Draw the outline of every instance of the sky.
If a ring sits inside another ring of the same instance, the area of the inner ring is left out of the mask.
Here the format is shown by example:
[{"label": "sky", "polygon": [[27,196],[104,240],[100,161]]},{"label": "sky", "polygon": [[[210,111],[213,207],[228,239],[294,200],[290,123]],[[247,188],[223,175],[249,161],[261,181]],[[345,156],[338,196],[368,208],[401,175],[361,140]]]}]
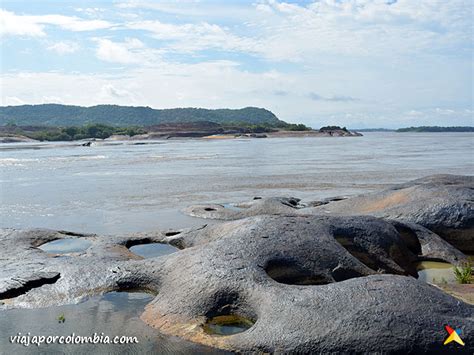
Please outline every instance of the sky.
[{"label": "sky", "polygon": [[113,104],[164,108],[187,107],[222,108],[265,107],[285,121],[303,123],[316,128],[330,124],[357,128],[380,127],[392,128],[425,125],[474,125],[473,90],[473,24],[474,0],[324,0],[313,1],[241,0],[180,1],[120,0],[112,1],[4,0],[0,4],[1,81],[1,105],[59,103],[79,105]]}]

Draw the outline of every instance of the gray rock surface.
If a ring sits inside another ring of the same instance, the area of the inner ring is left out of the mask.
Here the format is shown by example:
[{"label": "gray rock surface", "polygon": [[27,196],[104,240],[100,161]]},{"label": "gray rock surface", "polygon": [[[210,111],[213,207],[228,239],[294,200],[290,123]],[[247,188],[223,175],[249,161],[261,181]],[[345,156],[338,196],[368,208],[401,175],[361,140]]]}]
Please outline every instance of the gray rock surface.
[{"label": "gray rock surface", "polygon": [[[408,276],[387,275],[379,273],[413,274],[411,261],[416,258],[404,240],[391,224],[372,217],[258,216],[184,232],[166,240],[187,249],[170,256],[159,264],[146,260],[147,268],[137,264],[129,269],[132,274],[140,270],[156,270],[158,296],[147,308],[142,319],[164,332],[208,345],[237,351],[288,352],[318,353],[342,351],[420,353],[450,351],[443,348],[443,323],[460,323],[469,342],[474,336],[467,331],[474,325],[474,308],[443,293],[436,288]],[[211,336],[202,332],[202,325],[210,316],[237,314],[257,321],[248,331],[228,337]],[[447,247],[446,253],[452,247],[441,243],[439,248]]]},{"label": "gray rock surface", "polygon": [[[158,232],[156,236],[124,236],[104,237],[44,229],[21,230],[3,229],[0,232],[0,242],[2,246],[0,253],[0,299],[4,303],[3,307],[21,307],[26,308],[51,306],[78,302],[91,295],[119,289],[120,273],[110,271],[126,261],[142,258],[130,252],[127,247],[137,244],[153,242],[162,239],[163,235]],[[93,243],[85,252],[71,253],[62,255],[46,253],[37,247],[55,239],[85,238]]]},{"label": "gray rock surface", "polygon": [[[474,176],[434,175],[397,185],[383,191],[366,194],[349,198],[336,198],[304,203],[295,197],[266,198],[234,206],[246,207],[238,210],[217,204],[190,206],[183,212],[196,217],[226,220],[234,220],[246,217],[265,214],[296,215],[306,214],[321,215],[368,215],[400,221],[416,223],[427,228],[460,250],[467,253],[474,253]],[[297,203],[287,203],[294,200]]]},{"label": "gray rock surface", "polygon": [[415,223],[426,227],[463,252],[474,253],[474,176],[438,175],[434,175],[395,186],[384,191],[367,194],[340,201],[334,202],[305,210],[305,213],[340,215],[370,215]]},{"label": "gray rock surface", "polygon": [[214,204],[194,205],[184,209],[183,212],[191,216],[208,219],[231,220],[235,220],[252,216],[255,216],[267,214],[295,214],[298,209],[305,207],[306,206],[300,204],[300,199],[292,197],[274,197],[266,198],[254,197],[253,201],[230,205]]},{"label": "gray rock surface", "polygon": [[394,220],[386,220],[395,227],[406,244],[411,251],[419,256],[419,260],[441,260],[456,265],[467,260],[465,255],[460,251],[431,231],[424,227],[410,222],[402,222]]},{"label": "gray rock surface", "polygon": [[[267,215],[178,231],[140,233],[124,236],[98,236],[40,229],[23,231],[7,229],[0,231],[0,274],[0,308],[46,306],[76,302],[92,294],[131,288],[147,289],[159,294],[147,307],[142,319],[162,332],[211,346],[243,352],[336,352],[340,351],[422,353],[458,350],[441,345],[445,337],[444,323],[462,328],[467,351],[474,351],[474,308],[411,276],[417,274],[412,264],[426,253],[435,258],[461,260],[464,256],[434,234],[419,226],[385,221],[374,217],[272,216]],[[257,321],[248,331],[230,336],[218,336],[205,333],[202,326],[212,316],[235,314]],[[69,238],[84,238],[92,242],[86,251],[61,256],[48,254],[37,247],[49,241]],[[144,260],[129,251],[128,246],[153,242],[167,242],[183,250],[166,256]],[[400,234],[402,227],[411,231]]]},{"label": "gray rock surface", "polygon": [[[474,307],[444,293],[439,289],[416,279],[415,262],[423,260],[442,260],[457,265],[467,258],[458,248],[468,252],[474,251],[473,219],[474,177],[437,175],[399,185],[385,191],[348,198],[336,198],[305,203],[296,198],[256,198],[248,203],[229,205],[193,205],[184,212],[197,217],[230,221],[175,231],[140,233],[121,236],[101,236],[43,229],[22,230],[0,229],[0,310],[16,307],[40,307],[79,302],[90,295],[125,289],[144,289],[159,295],[146,307],[142,319],[162,332],[211,346],[240,352],[315,353],[337,352],[444,353],[474,352]],[[230,336],[211,335],[204,331],[204,326],[213,316],[239,315],[255,322],[247,331]],[[175,253],[145,260],[129,251],[130,246],[155,242],[168,243],[182,249]],[[38,247],[52,241],[78,238],[90,241],[86,250],[62,255],[47,253]],[[443,346],[445,323],[461,329],[465,347]]]}]

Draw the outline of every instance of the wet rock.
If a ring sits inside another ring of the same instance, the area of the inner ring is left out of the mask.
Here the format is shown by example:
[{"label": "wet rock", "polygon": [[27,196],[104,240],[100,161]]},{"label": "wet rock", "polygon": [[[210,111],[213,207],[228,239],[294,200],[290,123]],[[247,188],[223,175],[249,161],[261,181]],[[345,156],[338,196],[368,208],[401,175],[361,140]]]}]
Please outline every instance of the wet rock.
[{"label": "wet rock", "polygon": [[[412,261],[418,257],[390,223],[370,217],[272,216],[258,216],[182,232],[173,238],[186,248],[159,263],[139,262],[126,268],[130,274],[154,275],[159,295],[148,307],[141,318],[163,332],[204,344],[237,351],[288,352],[333,352],[350,350],[356,352],[418,352],[441,351],[444,337],[442,325],[448,322],[456,322],[467,328],[473,325],[473,308],[410,276],[399,276],[413,274]],[[222,316],[241,317],[255,323],[246,331],[230,336],[217,336],[209,334],[206,330],[209,321]],[[415,342],[406,334],[418,334]]]},{"label": "wet rock", "polygon": [[397,230],[409,249],[414,253],[418,255],[420,260],[441,260],[456,265],[466,261],[469,259],[463,253],[437,235],[426,228],[417,224],[408,222],[403,222],[392,220],[388,220]]},{"label": "wet rock", "polygon": [[[2,246],[0,253],[0,299],[5,301],[0,307],[43,307],[77,302],[91,295],[127,287],[119,282],[124,277],[116,269],[120,270],[121,262],[144,259],[129,251],[129,246],[161,241],[165,237],[160,231],[154,234],[101,237],[91,234],[84,234],[44,229],[18,230],[10,229],[0,229],[0,242]],[[76,240],[83,239],[90,242],[91,246],[82,252],[59,254],[50,253],[43,251],[38,247],[52,241],[61,240]]]},{"label": "wet rock", "polygon": [[474,253],[474,176],[438,175],[434,175],[395,186],[384,191],[367,194],[340,201],[330,203],[305,210],[303,213],[342,215],[370,215],[402,221],[411,222],[421,225],[432,231],[463,252]]},{"label": "wet rock", "polygon": [[225,220],[235,220],[247,217],[268,214],[294,214],[297,209],[304,207],[304,206],[300,204],[300,199],[292,197],[280,197],[262,198],[255,198],[251,201],[246,203],[234,204],[234,208],[220,204],[194,205],[183,210],[184,213],[194,217],[214,219]]},{"label": "wet rock", "polygon": [[[122,236],[98,236],[40,229],[23,231],[6,229],[0,231],[0,291],[7,292],[18,289],[14,279],[31,280],[52,278],[61,273],[55,282],[28,289],[15,297],[2,300],[0,310],[10,307],[35,307],[74,303],[90,295],[124,289],[147,289],[159,294],[145,309],[142,319],[162,332],[214,347],[242,352],[337,352],[350,350],[354,352],[390,352],[409,353],[441,351],[445,335],[443,324],[453,324],[464,329],[472,329],[474,312],[472,307],[415,278],[414,263],[426,252],[432,254],[453,252],[452,247],[441,241],[421,227],[408,224],[399,225],[369,216],[302,216],[262,215],[239,220],[176,231],[141,233]],[[82,238],[92,242],[86,250],[58,257],[40,250],[39,246],[52,240]],[[128,251],[131,246],[161,242],[177,246],[182,250],[157,258],[143,259]],[[473,350],[474,334],[464,331],[463,336],[468,352]],[[224,325],[233,328],[225,335],[216,334],[216,328]],[[284,200],[288,208],[298,210],[298,201]],[[399,233],[402,227],[410,229],[412,234]]]},{"label": "wet rock", "polygon": [[314,201],[302,203],[299,199],[291,197],[265,198],[235,205],[242,209],[238,211],[219,204],[191,206],[183,211],[188,214],[195,217],[225,220],[232,220],[265,214],[270,215],[339,215],[343,216],[356,215],[369,215],[398,221],[415,223],[427,228],[460,250],[466,253],[474,253],[474,176],[434,175],[395,186],[386,190],[353,197],[334,197],[319,201]]},{"label": "wet rock", "polygon": [[29,274],[27,274],[23,277],[18,277],[11,279],[5,280],[0,287],[0,299],[4,299],[13,298],[26,293],[34,288],[40,287],[47,284],[52,284],[56,282],[60,277],[60,272],[45,272],[40,271]]}]

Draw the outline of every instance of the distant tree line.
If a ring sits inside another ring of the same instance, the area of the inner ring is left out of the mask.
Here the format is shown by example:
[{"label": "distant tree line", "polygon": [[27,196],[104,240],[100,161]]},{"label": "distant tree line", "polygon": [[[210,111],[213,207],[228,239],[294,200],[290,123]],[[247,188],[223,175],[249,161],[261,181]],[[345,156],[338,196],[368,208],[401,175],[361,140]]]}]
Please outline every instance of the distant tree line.
[{"label": "distant tree line", "polygon": [[140,127],[117,127],[101,124],[89,124],[79,127],[72,126],[68,127],[20,127],[10,122],[3,131],[10,134],[22,135],[36,140],[45,141],[69,141],[94,138],[103,139],[107,138],[113,135],[125,135],[132,136],[146,133],[146,130]]},{"label": "distant tree line", "polygon": [[331,131],[341,130],[347,132],[348,132],[347,128],[346,127],[334,126],[324,126],[319,129],[320,132]]},{"label": "distant tree line", "polygon": [[397,129],[396,132],[474,132],[474,127],[468,126],[454,126],[450,127],[432,126],[421,126],[417,127],[410,127]]},{"label": "distant tree line", "polygon": [[289,123],[282,121],[275,123],[250,124],[244,121],[240,121],[236,122],[232,122],[221,125],[225,129],[236,129],[234,128],[246,129],[250,132],[247,133],[263,133],[275,131],[279,130],[296,131],[306,131],[312,129],[303,124],[297,124]]},{"label": "distant tree line", "polygon": [[42,126],[17,126],[12,120],[4,126],[0,126],[0,133],[10,135],[20,135],[41,141],[69,141],[85,139],[106,139],[113,135],[125,135],[132,136],[154,132],[165,131],[169,130],[177,132],[202,131],[214,131],[224,133],[229,131],[241,133],[262,133],[271,132],[279,130],[303,131],[312,129],[302,124],[293,124],[280,121],[276,124],[269,123],[253,124],[246,122],[232,122],[224,124],[219,124],[207,122],[202,122],[175,124],[170,127],[168,124],[146,127],[133,126],[127,127],[113,126],[99,123],[87,124],[80,126],[54,127]]}]

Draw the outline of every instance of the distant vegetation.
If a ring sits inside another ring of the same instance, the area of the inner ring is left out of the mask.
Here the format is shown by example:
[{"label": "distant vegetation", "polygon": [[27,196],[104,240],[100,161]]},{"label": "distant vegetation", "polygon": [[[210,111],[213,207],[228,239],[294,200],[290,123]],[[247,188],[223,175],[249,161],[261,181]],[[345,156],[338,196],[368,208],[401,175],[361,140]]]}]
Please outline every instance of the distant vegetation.
[{"label": "distant vegetation", "polygon": [[86,124],[97,123],[115,126],[150,126],[168,122],[192,122],[205,121],[226,124],[234,122],[244,122],[250,125],[270,125],[275,126],[287,124],[280,120],[271,112],[262,108],[249,107],[241,109],[218,109],[214,110],[197,108],[155,109],[148,107],[135,107],[111,105],[101,105],[88,107],[54,104],[44,104],[42,105],[27,105],[0,107],[0,126],[4,126],[9,122],[21,126],[82,126]]},{"label": "distant vegetation", "polygon": [[363,128],[357,129],[352,129],[351,130],[359,132],[391,132],[395,131],[395,129],[379,128]]},{"label": "distant vegetation", "polygon": [[18,135],[42,141],[69,141],[85,139],[106,139],[113,135],[125,135],[132,136],[149,133],[160,133],[165,135],[188,136],[194,137],[215,134],[236,134],[273,132],[279,130],[303,131],[312,129],[302,124],[291,124],[280,121],[276,124],[262,123],[264,124],[250,124],[246,122],[232,122],[225,124],[221,124],[203,121],[205,122],[169,123],[145,127],[134,126],[126,127],[113,126],[97,123],[80,126],[55,127],[41,126],[17,126],[15,123],[11,122],[4,126],[0,126],[0,135],[12,136]]},{"label": "distant vegetation", "polygon": [[471,283],[473,272],[472,266],[470,262],[465,262],[467,263],[463,263],[460,267],[455,266],[453,269],[456,281],[461,284],[466,284]]},{"label": "distant vegetation", "polygon": [[347,132],[349,132],[348,131],[346,127],[334,126],[324,126],[319,129],[320,132],[330,131],[334,131],[341,130]]},{"label": "distant vegetation", "polygon": [[246,133],[261,133],[270,132],[278,130],[297,131],[305,131],[312,129],[303,124],[299,124],[287,123],[283,121],[280,121],[276,123],[268,123],[254,124],[250,124],[244,121],[238,122],[231,122],[220,125],[225,129],[247,129],[249,132]]},{"label": "distant vegetation", "polygon": [[262,108],[224,109],[213,110],[193,108],[184,108],[157,110],[147,107],[129,107],[113,105],[101,105],[90,107],[86,107],[52,104],[43,105],[29,105],[0,107],[0,133],[8,135],[20,135],[42,141],[67,141],[93,138],[104,139],[114,135],[126,135],[131,136],[153,132],[172,132],[181,136],[198,136],[203,134],[232,133],[240,134],[247,133],[265,133],[279,130],[298,131],[312,130],[303,124],[288,123],[278,119],[272,112]]},{"label": "distant vegetation", "polygon": [[282,128],[289,131],[305,131],[312,130],[311,128],[306,126],[303,124],[290,124],[286,123]]},{"label": "distant vegetation", "polygon": [[146,130],[140,127],[117,127],[101,124],[89,124],[79,127],[27,127],[20,127],[10,123],[1,131],[8,134],[25,136],[36,140],[45,141],[68,141],[95,138],[104,139],[109,137],[112,135],[127,135],[132,136],[146,133]]},{"label": "distant vegetation", "polygon": [[450,127],[430,126],[421,126],[419,127],[415,127],[401,128],[396,130],[396,132],[474,132],[474,127],[466,126],[454,126]]}]

